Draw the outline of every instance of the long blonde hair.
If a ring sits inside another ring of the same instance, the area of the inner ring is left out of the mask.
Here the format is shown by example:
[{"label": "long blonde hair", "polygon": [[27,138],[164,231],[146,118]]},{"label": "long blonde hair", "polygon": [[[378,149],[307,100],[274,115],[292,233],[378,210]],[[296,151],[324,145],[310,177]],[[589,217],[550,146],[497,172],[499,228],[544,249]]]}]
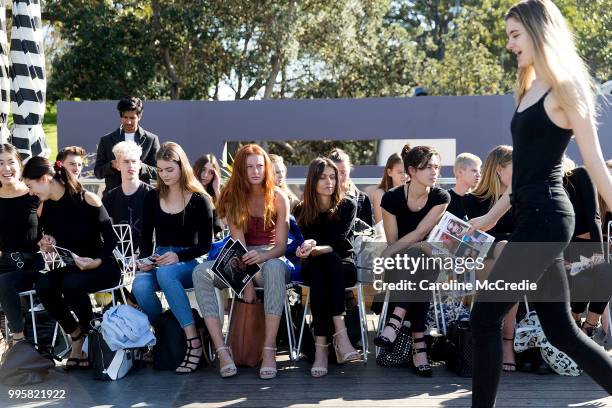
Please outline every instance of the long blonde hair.
[{"label": "long blonde hair", "polygon": [[513,147],[506,145],[499,145],[489,152],[485,160],[482,171],[482,177],[478,185],[472,194],[477,197],[482,201],[491,200],[491,206],[495,203],[504,192],[500,178],[497,172],[499,166],[504,167],[508,165],[512,162],[512,155]]},{"label": "long blonde hair", "polygon": [[522,0],[509,9],[504,20],[512,18],[521,23],[525,28],[533,44],[534,52],[534,65],[518,69],[518,73],[515,96],[517,106],[528,90],[535,76],[535,67],[541,76],[541,80],[551,86],[551,92],[564,110],[578,112],[582,117],[595,119],[597,113],[595,93],[597,89],[585,63],[576,50],[574,37],[557,6],[550,0]]},{"label": "long blonde hair", "polygon": [[[180,186],[182,190],[194,193],[199,193],[207,197],[212,205],[213,201],[210,196],[204,189],[194,175],[192,168],[184,151],[179,144],[172,142],[164,142],[161,146],[156,155],[156,161],[160,160],[177,163],[181,171],[181,175],[179,181]],[[158,188],[160,198],[167,198],[170,189],[157,174],[157,190]]]}]

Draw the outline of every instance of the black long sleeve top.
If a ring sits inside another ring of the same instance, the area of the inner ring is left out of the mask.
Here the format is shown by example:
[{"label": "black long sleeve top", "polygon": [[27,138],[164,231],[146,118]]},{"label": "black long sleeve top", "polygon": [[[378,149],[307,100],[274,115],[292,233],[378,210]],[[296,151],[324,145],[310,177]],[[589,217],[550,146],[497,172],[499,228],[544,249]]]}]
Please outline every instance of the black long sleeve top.
[{"label": "black long sleeve top", "polygon": [[157,246],[164,247],[185,247],[186,249],[177,254],[180,262],[189,261],[208,253],[211,245],[213,234],[213,207],[208,198],[198,193],[193,193],[184,210],[176,214],[165,213],[160,206],[159,191],[153,190],[148,192],[145,197],[140,248],[140,257],[150,256],[153,252],[153,236],[155,232],[155,241]]},{"label": "black long sleeve top", "polygon": [[37,208],[39,203],[39,199],[26,193],[21,196],[10,198],[0,198],[0,252],[5,253],[15,252],[34,253],[38,251],[37,243],[40,238],[38,223]]},{"label": "black long sleeve top", "polygon": [[[357,211],[357,207],[354,201],[350,198],[345,198],[339,204],[337,211],[337,218],[333,218],[329,212],[321,212],[315,221],[308,225],[299,224],[304,239],[314,239],[318,245],[329,245],[342,259],[352,258],[353,254],[353,248],[351,242],[354,221]],[[303,201],[294,210],[295,216],[298,220],[302,209]]]},{"label": "black long sleeve top", "polygon": [[85,199],[85,192],[78,193],[71,195],[66,191],[58,201],[48,200],[44,202],[42,212],[39,220],[43,233],[54,237],[58,246],[66,248],[81,257],[99,258],[104,261],[112,258],[112,253],[118,241],[113,229],[111,220],[104,206],[96,207],[87,203]]}]

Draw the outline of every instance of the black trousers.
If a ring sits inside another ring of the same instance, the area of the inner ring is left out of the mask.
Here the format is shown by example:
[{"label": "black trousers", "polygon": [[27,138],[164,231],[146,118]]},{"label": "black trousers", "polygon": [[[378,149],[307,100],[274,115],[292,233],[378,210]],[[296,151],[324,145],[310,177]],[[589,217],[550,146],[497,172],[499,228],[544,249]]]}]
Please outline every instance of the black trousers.
[{"label": "black trousers", "polygon": [[[530,206],[514,205],[515,230],[490,274],[488,281],[502,280],[516,282],[526,279],[538,283],[537,293],[529,294],[539,299],[549,299],[554,301],[533,303],[545,334],[551,343],[569,356],[609,393],[612,393],[612,360],[605,352],[578,329],[571,316],[569,305],[569,290],[562,254],[570,239],[574,226],[574,214],[568,211],[558,211],[566,205],[557,205],[550,195],[535,200],[531,197]],[[521,298],[523,293],[509,293],[515,299],[507,299],[508,293],[504,294],[503,301],[499,301],[500,294],[481,292],[477,296],[471,315],[471,321],[474,338],[474,359],[472,407],[494,407],[502,366],[502,355],[501,326],[504,315]]]},{"label": "black trousers", "polygon": [[[573,313],[579,314],[585,311],[588,303],[588,311],[601,315],[604,311],[612,294],[612,264],[608,263],[603,263],[583,271],[574,277],[570,277],[570,287],[572,299],[580,298],[580,301],[576,300],[571,302],[571,309]],[[585,294],[592,294],[590,298]],[[589,302],[584,300],[589,298]]]},{"label": "black trousers", "polygon": [[[573,313],[580,314],[584,312],[588,306],[588,311],[598,314],[602,314],[606,307],[609,300],[612,295],[612,264],[604,263],[588,269],[581,272],[575,276],[570,276],[569,279],[571,299],[571,310]],[[589,239],[573,238],[565,252],[565,259],[570,262],[575,262],[579,261],[581,256],[589,258],[595,253],[602,253],[602,247],[600,242],[593,242]]]},{"label": "black trousers", "polygon": [[[428,290],[414,289],[416,290],[391,291],[390,296],[388,319],[395,307],[399,307],[406,310],[405,321],[410,321],[411,332],[423,332],[427,329],[426,322],[427,315],[431,302],[432,292]],[[397,283],[403,280],[407,280],[415,284],[418,289],[420,281],[435,282],[440,271],[434,267],[426,267],[427,264],[422,264],[415,270],[389,269],[385,271],[385,281]],[[420,259],[424,262],[430,259],[419,247],[411,247],[399,253],[410,258]]]},{"label": "black trousers", "polygon": [[5,314],[8,321],[8,326],[12,333],[18,333],[24,331],[25,322],[21,299],[18,293],[33,289],[35,281],[42,275],[39,271],[45,266],[41,256],[31,258],[23,261],[23,265],[12,260],[8,254],[0,258],[0,304]]},{"label": "black trousers", "polygon": [[308,258],[302,269],[302,275],[306,284],[310,286],[310,305],[312,313],[315,336],[328,336],[334,333],[333,316],[341,316],[345,311],[345,288],[355,285],[357,277],[356,268],[352,259],[343,259],[337,254],[333,252],[314,257]]},{"label": "black trousers", "polygon": [[[117,265],[113,261],[109,260],[103,262],[99,268],[83,271],[73,266],[69,266],[52,270],[43,275],[36,281],[35,286],[38,296],[46,309],[67,333],[72,333],[80,326],[82,330],[88,331],[90,322],[94,318],[89,294],[115,286],[119,283],[121,274]],[[71,311],[75,312],[78,322],[74,318]]]}]

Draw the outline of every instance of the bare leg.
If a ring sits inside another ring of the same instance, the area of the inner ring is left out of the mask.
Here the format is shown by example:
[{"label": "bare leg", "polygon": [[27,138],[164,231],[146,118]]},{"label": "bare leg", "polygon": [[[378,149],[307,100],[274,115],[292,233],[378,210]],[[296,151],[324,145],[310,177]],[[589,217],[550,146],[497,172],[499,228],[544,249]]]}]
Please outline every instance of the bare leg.
[{"label": "bare leg", "polygon": [[[276,347],[276,339],[281,317],[276,315],[265,315],[265,331],[264,348],[262,352],[262,362],[261,367],[271,368],[276,369],[276,355],[275,351]],[[265,370],[262,373],[263,375],[270,374],[272,370],[269,371]]]},{"label": "bare leg", "polygon": [[84,337],[81,336],[81,330],[78,326],[77,329],[69,334],[72,340],[71,348],[71,352],[69,357],[69,361],[66,366],[70,368],[79,367],[88,367],[89,363],[86,361],[87,357],[86,353],[82,351],[84,341]]},{"label": "bare leg", "polygon": [[[397,335],[393,327],[386,325],[381,335],[388,338],[391,342],[395,341]],[[395,307],[393,313],[394,314],[403,319],[404,319],[406,313],[405,309],[399,307]],[[390,318],[389,321],[393,323],[398,327],[403,323],[394,318]]]},{"label": "bare leg", "polygon": [[188,373],[194,371],[198,366],[201,359],[202,354],[203,350],[201,340],[198,332],[195,325],[193,324],[184,328],[186,339],[195,339],[191,341],[187,340],[187,345],[191,347],[191,349],[188,348],[187,353],[191,354],[191,356],[186,356],[187,360],[187,364],[182,364],[181,366],[177,367],[176,372],[181,373]]},{"label": "bare leg", "polygon": [[516,364],[514,350],[514,343],[516,320],[516,316],[518,309],[518,302],[509,310],[504,319],[502,327],[503,347],[503,370],[508,372],[512,371],[516,371]]},{"label": "bare leg", "polygon": [[344,316],[341,315],[337,316],[333,316],[333,321],[335,330],[335,334],[334,338],[339,350],[340,354],[344,356],[350,353],[356,353],[355,349],[352,345],[348,336],[344,319]]},{"label": "bare leg", "polygon": [[327,374],[328,361],[329,349],[326,336],[315,336],[315,357],[311,371],[311,375],[314,377],[321,377]]}]

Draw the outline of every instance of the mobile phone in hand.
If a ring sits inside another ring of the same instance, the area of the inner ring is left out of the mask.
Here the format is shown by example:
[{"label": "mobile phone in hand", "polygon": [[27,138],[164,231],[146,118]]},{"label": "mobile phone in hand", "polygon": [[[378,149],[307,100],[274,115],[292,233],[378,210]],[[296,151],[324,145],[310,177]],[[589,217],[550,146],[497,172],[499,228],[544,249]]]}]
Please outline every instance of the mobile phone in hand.
[{"label": "mobile phone in hand", "polygon": [[139,259],[136,262],[141,265],[155,265],[156,256],[152,256],[154,255],[148,257]]}]

